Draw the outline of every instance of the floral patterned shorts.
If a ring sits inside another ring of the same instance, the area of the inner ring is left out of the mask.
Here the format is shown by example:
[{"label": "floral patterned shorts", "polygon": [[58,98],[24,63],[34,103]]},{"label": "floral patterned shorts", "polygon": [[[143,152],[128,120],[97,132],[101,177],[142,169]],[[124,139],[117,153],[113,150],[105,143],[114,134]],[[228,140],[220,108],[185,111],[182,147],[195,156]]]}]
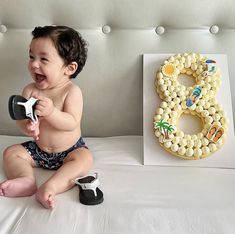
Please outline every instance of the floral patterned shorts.
[{"label": "floral patterned shorts", "polygon": [[48,153],[40,149],[37,145],[35,141],[27,141],[21,144],[28,152],[31,155],[37,166],[47,169],[49,169],[53,170],[57,169],[63,165],[63,161],[66,156],[75,149],[84,147],[84,148],[88,149],[88,148],[85,144],[82,137],[80,137],[80,139],[71,147],[65,151],[57,153]]}]

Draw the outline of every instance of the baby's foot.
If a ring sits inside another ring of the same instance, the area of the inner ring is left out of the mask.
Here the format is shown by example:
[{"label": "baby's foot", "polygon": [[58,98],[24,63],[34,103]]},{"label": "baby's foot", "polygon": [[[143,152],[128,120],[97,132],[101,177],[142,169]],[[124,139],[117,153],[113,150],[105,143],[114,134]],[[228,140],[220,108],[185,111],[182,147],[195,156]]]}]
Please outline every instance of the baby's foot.
[{"label": "baby's foot", "polygon": [[42,185],[37,191],[36,195],[36,199],[46,208],[49,209],[53,209],[55,206],[55,194],[54,190],[44,185]]},{"label": "baby's foot", "polygon": [[35,181],[35,179],[26,177],[21,177],[17,178],[8,180],[5,181],[0,184],[0,196],[13,197],[21,197],[30,196],[32,195],[36,192],[37,188]]}]

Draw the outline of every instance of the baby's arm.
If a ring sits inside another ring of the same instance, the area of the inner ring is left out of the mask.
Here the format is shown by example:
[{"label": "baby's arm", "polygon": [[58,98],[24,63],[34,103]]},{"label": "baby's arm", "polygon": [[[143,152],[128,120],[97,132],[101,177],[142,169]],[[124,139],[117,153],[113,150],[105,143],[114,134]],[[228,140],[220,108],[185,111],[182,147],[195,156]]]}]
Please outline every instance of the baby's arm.
[{"label": "baby's arm", "polygon": [[39,121],[36,123],[33,122],[29,119],[25,120],[18,120],[16,121],[17,125],[20,129],[22,133],[28,136],[32,137],[36,140],[40,139],[39,138]]},{"label": "baby's arm", "polygon": [[71,131],[77,128],[80,124],[82,114],[83,102],[82,98],[82,94],[80,90],[77,86],[72,86],[74,87],[71,87],[64,101],[62,110],[58,109],[53,103],[52,100],[46,97],[41,96],[37,96],[38,101],[36,107],[36,113],[48,122],[50,125],[59,130],[66,131]]}]

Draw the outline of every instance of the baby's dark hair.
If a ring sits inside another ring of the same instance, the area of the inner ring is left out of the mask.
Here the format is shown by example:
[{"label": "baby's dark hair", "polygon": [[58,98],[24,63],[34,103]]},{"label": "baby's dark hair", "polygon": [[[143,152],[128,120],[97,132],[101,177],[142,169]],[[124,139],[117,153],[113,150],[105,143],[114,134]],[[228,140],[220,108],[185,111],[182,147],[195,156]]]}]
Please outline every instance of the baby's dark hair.
[{"label": "baby's dark hair", "polygon": [[69,65],[70,63],[75,62],[78,64],[78,67],[74,74],[72,74],[70,78],[74,78],[80,73],[84,66],[86,62],[87,56],[87,43],[77,31],[69,27],[65,26],[46,26],[42,27],[35,27],[33,31],[32,32],[33,39],[41,38],[45,38],[47,37],[51,39],[55,46],[60,56],[64,61],[65,65]]}]

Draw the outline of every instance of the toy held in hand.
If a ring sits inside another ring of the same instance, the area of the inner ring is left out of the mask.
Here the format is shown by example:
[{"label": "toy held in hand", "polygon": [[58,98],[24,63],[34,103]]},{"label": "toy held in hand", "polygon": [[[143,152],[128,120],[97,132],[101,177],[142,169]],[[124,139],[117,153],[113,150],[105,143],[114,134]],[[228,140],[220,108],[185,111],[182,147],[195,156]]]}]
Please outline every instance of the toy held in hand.
[{"label": "toy held in hand", "polygon": [[34,122],[36,123],[38,120],[38,118],[35,112],[35,110],[37,99],[36,99],[33,97],[27,100],[27,99],[19,95],[12,95],[9,99],[8,105],[9,113],[12,119],[17,120],[30,119]]}]

